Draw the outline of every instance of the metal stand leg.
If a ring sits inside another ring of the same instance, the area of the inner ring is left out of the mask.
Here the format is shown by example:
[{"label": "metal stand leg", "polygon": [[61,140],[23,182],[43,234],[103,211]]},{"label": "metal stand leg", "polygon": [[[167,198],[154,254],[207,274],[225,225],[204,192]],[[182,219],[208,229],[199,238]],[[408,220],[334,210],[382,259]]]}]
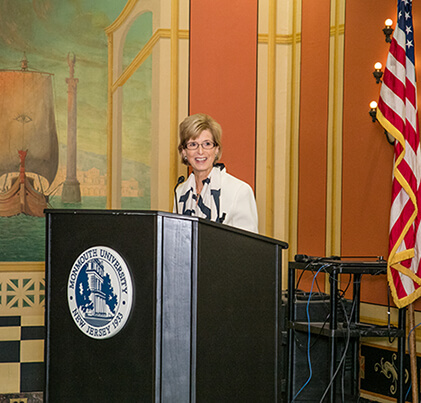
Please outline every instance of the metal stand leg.
[{"label": "metal stand leg", "polygon": [[[338,278],[337,271],[333,270],[330,275],[330,299],[331,303],[330,310],[330,328],[331,332],[330,341],[330,352],[331,356],[330,367],[330,376],[329,383],[333,377],[335,372],[336,366],[336,341],[335,332],[337,329],[337,300]],[[336,388],[336,378],[332,383],[330,391],[330,402],[335,402]]]},{"label": "metal stand leg", "polygon": [[[360,337],[355,337],[352,343],[353,345],[353,361],[352,380],[353,384],[352,388],[352,392],[354,396],[358,396],[360,392],[359,378],[360,368],[359,355],[360,357]],[[362,274],[358,273],[353,273],[353,312],[350,321],[357,324],[360,322],[360,300],[361,284]]]},{"label": "metal stand leg", "polygon": [[293,330],[291,325],[295,319],[294,303],[295,295],[295,269],[289,267],[288,276],[288,365],[287,388],[287,401],[291,402],[293,398],[293,372],[294,364],[293,359],[294,341],[294,337]]}]

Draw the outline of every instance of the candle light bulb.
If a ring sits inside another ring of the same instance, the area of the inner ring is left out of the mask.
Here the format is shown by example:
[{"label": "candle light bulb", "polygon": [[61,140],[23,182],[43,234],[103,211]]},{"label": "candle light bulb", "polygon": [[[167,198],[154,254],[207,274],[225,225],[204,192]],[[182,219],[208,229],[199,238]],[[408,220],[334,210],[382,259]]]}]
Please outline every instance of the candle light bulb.
[{"label": "candle light bulb", "polygon": [[374,65],[374,68],[377,70],[381,70],[382,68],[382,63],[378,62],[377,61]]}]

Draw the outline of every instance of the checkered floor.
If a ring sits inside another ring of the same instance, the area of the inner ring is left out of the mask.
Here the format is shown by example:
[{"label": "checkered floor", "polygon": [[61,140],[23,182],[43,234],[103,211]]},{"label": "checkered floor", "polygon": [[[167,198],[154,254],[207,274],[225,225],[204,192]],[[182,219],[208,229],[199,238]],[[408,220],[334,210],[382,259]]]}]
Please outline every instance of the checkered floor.
[{"label": "checkered floor", "polygon": [[45,333],[42,317],[0,316],[0,393],[21,393],[42,391],[44,387],[44,341]]}]

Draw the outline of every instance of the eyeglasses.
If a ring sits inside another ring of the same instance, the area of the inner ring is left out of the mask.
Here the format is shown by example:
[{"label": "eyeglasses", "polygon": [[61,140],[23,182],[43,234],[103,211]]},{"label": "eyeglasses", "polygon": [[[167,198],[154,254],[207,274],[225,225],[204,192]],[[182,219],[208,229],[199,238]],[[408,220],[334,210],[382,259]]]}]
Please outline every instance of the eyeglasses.
[{"label": "eyeglasses", "polygon": [[217,145],[213,142],[209,141],[205,141],[201,143],[200,143],[193,141],[185,144],[185,148],[189,150],[197,150],[201,145],[204,150],[208,150],[212,149]]}]

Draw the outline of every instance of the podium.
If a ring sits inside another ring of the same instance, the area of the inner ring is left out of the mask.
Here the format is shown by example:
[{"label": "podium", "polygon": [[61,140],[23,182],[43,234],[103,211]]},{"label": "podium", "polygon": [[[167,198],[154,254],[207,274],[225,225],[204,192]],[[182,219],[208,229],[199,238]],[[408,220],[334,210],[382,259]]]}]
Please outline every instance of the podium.
[{"label": "podium", "polygon": [[275,402],[280,400],[280,318],[282,250],[288,248],[286,243],[221,224],[197,218],[151,211],[80,210],[46,210],[47,239],[46,252],[46,334],[45,348],[46,380],[44,398],[46,402],[76,402],[80,401],[123,402]]}]

